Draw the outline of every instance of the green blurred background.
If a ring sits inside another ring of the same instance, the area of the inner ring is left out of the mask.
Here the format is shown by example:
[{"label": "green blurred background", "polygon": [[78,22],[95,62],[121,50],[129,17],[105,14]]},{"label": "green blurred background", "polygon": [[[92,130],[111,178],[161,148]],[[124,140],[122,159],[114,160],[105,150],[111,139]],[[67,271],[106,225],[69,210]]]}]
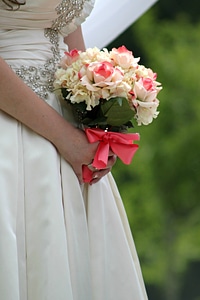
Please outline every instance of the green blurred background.
[{"label": "green blurred background", "polygon": [[163,89],[159,95],[160,104],[159,108],[160,114],[151,125],[134,128],[141,136],[140,147],[133,160],[132,164],[128,166],[123,165],[119,160],[113,170],[113,174],[118,184],[128,216],[138,252],[147,289],[150,300],[200,300],[200,23],[199,19],[200,7],[200,0],[187,1],[183,0],[160,0],[136,22],[108,46],[109,49],[123,45],[133,52],[136,57],[141,57],[140,63],[151,68],[158,73],[158,79],[163,85]]}]

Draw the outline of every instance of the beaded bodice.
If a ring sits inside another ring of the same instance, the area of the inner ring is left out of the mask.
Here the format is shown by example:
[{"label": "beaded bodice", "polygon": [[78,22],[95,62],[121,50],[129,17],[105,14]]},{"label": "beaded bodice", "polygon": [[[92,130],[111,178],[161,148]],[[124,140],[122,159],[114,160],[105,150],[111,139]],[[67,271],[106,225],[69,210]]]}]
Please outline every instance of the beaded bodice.
[{"label": "beaded bodice", "polygon": [[[38,0],[35,6],[33,1],[27,0],[26,5],[22,7],[17,11],[8,11],[5,4],[0,1],[0,38],[2,45],[0,45],[0,55],[8,62],[19,77],[41,97],[46,99],[53,88],[54,73],[61,55],[61,48],[63,48],[63,36],[67,35],[74,30],[82,23],[89,14],[93,6],[93,0],[62,0],[59,4],[59,0]],[[18,51],[15,50],[15,44]],[[19,62],[21,58],[22,63]]]},{"label": "beaded bodice", "polygon": [[23,79],[25,83],[33,89],[40,97],[45,99],[48,98],[48,92],[52,92],[53,90],[54,72],[55,74],[57,64],[58,64],[60,58],[59,43],[59,38],[58,33],[66,26],[72,22],[74,18],[79,16],[83,8],[84,0],[63,0],[55,9],[57,13],[57,18],[52,21],[52,27],[44,29],[44,36],[50,41],[52,45],[51,44],[52,57],[46,61],[44,65],[36,67],[32,66],[26,66],[22,65],[20,68],[16,68],[15,71],[18,76]]}]

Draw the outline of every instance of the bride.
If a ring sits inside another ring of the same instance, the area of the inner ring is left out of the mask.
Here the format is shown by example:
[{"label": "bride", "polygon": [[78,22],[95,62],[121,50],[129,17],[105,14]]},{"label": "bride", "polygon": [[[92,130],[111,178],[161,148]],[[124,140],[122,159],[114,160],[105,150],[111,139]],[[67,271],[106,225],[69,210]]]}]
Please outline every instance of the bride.
[{"label": "bride", "polygon": [[0,146],[0,294],[2,300],[147,300],[146,293],[135,248],[121,199],[110,171],[117,158],[110,152],[107,168],[100,170],[93,170],[93,179],[91,184],[83,184],[82,179],[82,166],[91,164],[98,144],[89,144],[84,133],[76,127],[70,111],[66,111],[58,97],[53,92],[54,73],[62,52],[76,48],[81,50],[85,49],[80,25],[90,13],[94,4],[92,0],[42,0],[34,1],[0,0],[0,129],[1,133]]}]

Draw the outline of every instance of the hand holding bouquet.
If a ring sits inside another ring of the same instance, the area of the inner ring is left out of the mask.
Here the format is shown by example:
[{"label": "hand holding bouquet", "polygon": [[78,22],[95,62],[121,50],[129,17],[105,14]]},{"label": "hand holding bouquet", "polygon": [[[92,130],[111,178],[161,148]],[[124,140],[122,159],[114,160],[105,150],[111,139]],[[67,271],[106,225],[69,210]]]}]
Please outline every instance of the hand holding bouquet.
[{"label": "hand holding bouquet", "polygon": [[[109,148],[121,158],[123,162],[129,164],[138,146],[132,142],[139,139],[139,134],[121,134],[129,128],[133,126],[133,120],[139,125],[148,125],[159,115],[157,110],[159,103],[157,96],[159,92],[162,88],[160,83],[156,81],[157,75],[150,69],[138,64],[140,58],[135,58],[131,51],[127,50],[125,46],[117,48],[113,48],[110,52],[106,49],[90,48],[83,52],[79,51],[75,49],[70,52],[65,52],[65,56],[61,60],[60,67],[56,72],[54,86],[56,90],[60,90],[65,100],[72,106],[75,117],[78,123],[84,125],[90,142],[100,141],[99,147],[93,163],[94,167],[99,168],[105,166],[107,162],[106,154],[108,154]],[[114,150],[117,146],[118,150]]]}]

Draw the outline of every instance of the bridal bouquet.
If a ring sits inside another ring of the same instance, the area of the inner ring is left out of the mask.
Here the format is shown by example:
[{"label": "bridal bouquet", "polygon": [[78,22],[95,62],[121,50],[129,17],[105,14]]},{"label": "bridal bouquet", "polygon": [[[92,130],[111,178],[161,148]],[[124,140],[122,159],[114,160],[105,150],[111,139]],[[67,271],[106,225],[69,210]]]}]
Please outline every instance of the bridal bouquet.
[{"label": "bridal bouquet", "polygon": [[[77,122],[86,128],[86,133],[90,142],[100,141],[99,146],[93,164],[94,167],[99,169],[105,167],[107,162],[109,147],[114,153],[119,156],[124,163],[129,164],[139,145],[133,143],[134,140],[139,140],[139,134],[124,133],[128,128],[133,127],[134,121],[139,125],[148,125],[157,117],[159,112],[157,110],[159,103],[157,96],[159,92],[162,88],[160,83],[156,81],[157,74],[152,71],[151,69],[139,64],[139,58],[135,58],[132,52],[128,50],[124,45],[117,49],[113,48],[110,52],[106,49],[90,48],[83,52],[79,51],[75,49],[69,52],[66,52],[60,63],[60,67],[56,70],[54,85],[55,89],[61,91],[63,97],[69,105],[71,105]],[[90,182],[90,174],[85,176],[85,181]]]}]

